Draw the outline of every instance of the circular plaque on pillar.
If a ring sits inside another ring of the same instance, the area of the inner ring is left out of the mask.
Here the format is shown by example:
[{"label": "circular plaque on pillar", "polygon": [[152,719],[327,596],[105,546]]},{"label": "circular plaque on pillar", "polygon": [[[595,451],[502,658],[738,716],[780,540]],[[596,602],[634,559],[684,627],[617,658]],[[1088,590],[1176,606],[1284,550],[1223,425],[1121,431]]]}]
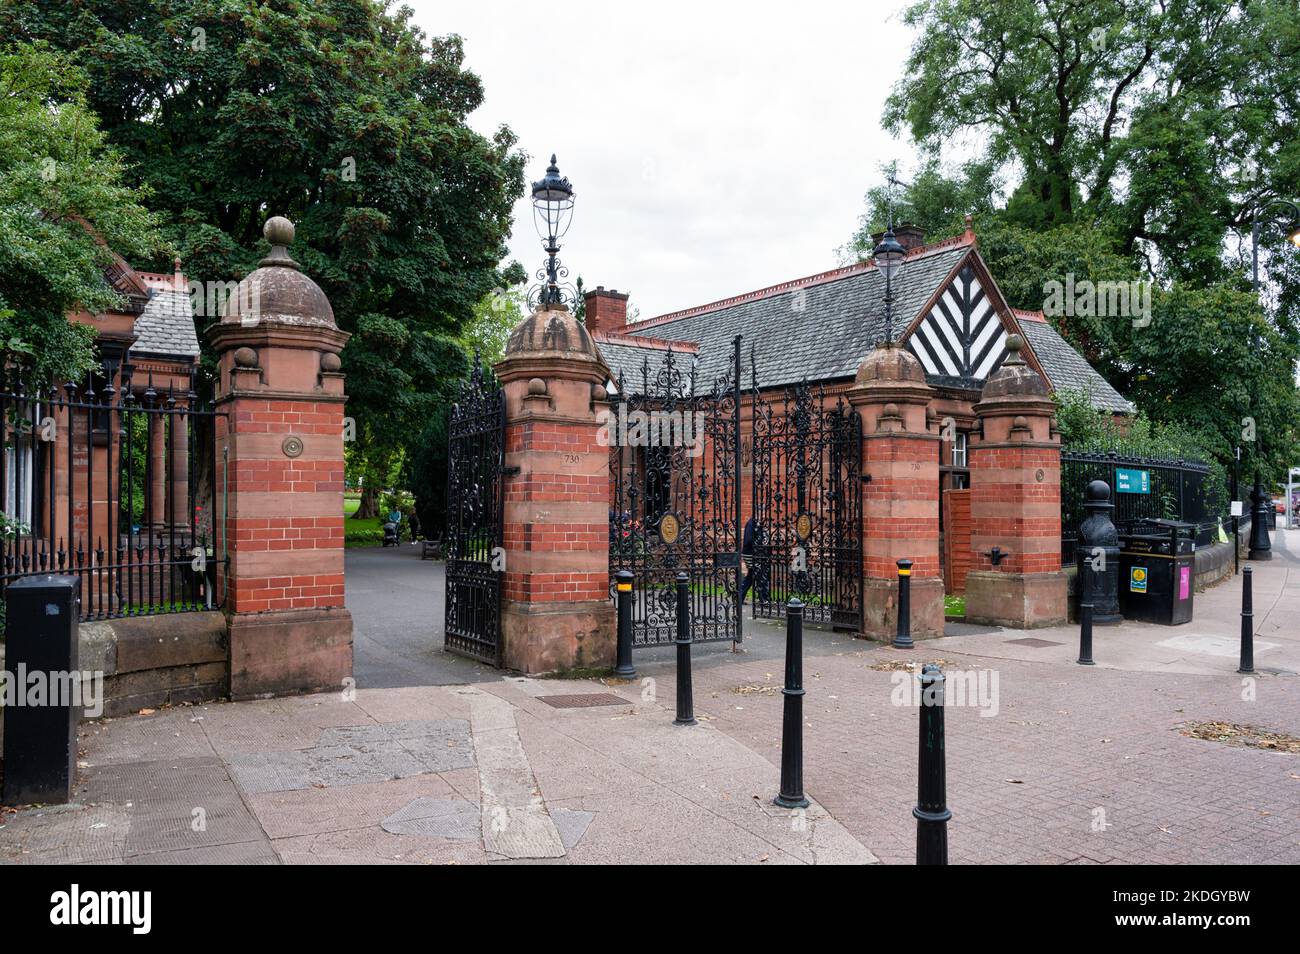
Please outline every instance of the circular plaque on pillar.
[{"label": "circular plaque on pillar", "polygon": [[304,445],[302,439],[292,435],[285,438],[282,443],[282,450],[285,455],[290,458],[296,458],[302,455],[304,451]]},{"label": "circular plaque on pillar", "polygon": [[797,538],[801,543],[806,542],[811,535],[813,528],[813,520],[811,514],[804,512],[798,515],[795,522],[795,530]]},{"label": "circular plaque on pillar", "polygon": [[674,513],[664,513],[659,520],[658,529],[659,535],[663,543],[671,545],[677,541],[680,533],[680,524],[678,519]]}]

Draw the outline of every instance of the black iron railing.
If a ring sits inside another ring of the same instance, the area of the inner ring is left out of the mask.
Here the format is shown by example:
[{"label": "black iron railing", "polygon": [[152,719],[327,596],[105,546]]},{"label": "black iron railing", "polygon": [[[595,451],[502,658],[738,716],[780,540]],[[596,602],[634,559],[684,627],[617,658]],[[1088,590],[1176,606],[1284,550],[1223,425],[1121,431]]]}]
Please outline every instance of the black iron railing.
[{"label": "black iron railing", "polygon": [[222,606],[228,545],[216,490],[216,411],[198,401],[191,378],[184,389],[155,387],[152,381],[90,379],[80,384],[35,386],[13,368],[0,373],[0,593],[17,578],[48,573],[69,573],[81,577],[81,619],[90,620],[214,609]]},{"label": "black iron railing", "polygon": [[[1131,456],[1110,452],[1086,452],[1067,450],[1062,451],[1061,470],[1062,539],[1062,560],[1067,566],[1075,561],[1074,549],[1079,526],[1084,517],[1084,493],[1089,481],[1103,479],[1111,488],[1112,520],[1122,532],[1143,520],[1160,519],[1176,520],[1194,525],[1198,549],[1216,540],[1221,520],[1229,535],[1232,529],[1226,493],[1209,465],[1196,461]],[[1120,470],[1146,473],[1129,473],[1122,482]]]}]

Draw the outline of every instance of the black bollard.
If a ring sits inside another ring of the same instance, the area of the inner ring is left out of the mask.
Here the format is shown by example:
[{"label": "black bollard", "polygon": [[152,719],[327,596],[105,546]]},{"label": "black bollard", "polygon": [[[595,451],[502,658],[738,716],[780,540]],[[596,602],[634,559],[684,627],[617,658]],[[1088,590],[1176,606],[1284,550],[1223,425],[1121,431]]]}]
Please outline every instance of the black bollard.
[{"label": "black bollard", "polygon": [[616,575],[617,607],[617,640],[615,676],[626,679],[634,679],[637,675],[632,663],[632,587],[634,574],[627,570],[620,570]]},{"label": "black bollard", "polygon": [[917,822],[917,840],[916,863],[920,865],[944,865],[948,864],[947,825],[952,813],[946,808],[946,772],[944,742],[944,675],[936,664],[925,664],[921,674],[921,696],[918,771],[918,803],[912,812]]},{"label": "black bollard", "polygon": [[1095,589],[1095,579],[1090,560],[1085,559],[1080,565],[1078,577],[1079,593],[1080,646],[1077,664],[1088,666],[1095,665],[1092,655],[1094,595]]},{"label": "black bollard", "polygon": [[802,756],[803,697],[802,678],[802,644],[803,604],[795,597],[787,603],[786,662],[783,711],[782,749],[780,793],[773,801],[782,808],[805,808],[810,804],[803,791]]},{"label": "black bollard", "polygon": [[677,613],[677,637],[675,641],[677,652],[677,675],[676,708],[677,714],[673,725],[688,726],[697,724],[693,711],[693,692],[691,666],[691,632],[689,586],[689,577],[685,571],[678,573],[676,579]]},{"label": "black bollard", "polygon": [[1252,585],[1253,569],[1248,566],[1242,570],[1242,599],[1241,622],[1240,657],[1238,673],[1255,675],[1253,661],[1253,604]]},{"label": "black bollard", "polygon": [[898,612],[896,636],[892,644],[893,648],[904,649],[913,648],[914,644],[910,632],[910,578],[913,561],[905,558],[897,560],[899,582],[898,597]]}]

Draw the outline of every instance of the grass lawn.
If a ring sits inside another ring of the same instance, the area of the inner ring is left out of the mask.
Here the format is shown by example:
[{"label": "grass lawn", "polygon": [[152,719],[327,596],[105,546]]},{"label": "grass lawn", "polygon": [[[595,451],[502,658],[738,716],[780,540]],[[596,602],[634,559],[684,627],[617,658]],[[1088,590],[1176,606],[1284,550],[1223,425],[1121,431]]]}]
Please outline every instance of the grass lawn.
[{"label": "grass lawn", "polygon": [[[383,537],[383,520],[379,517],[364,519],[357,519],[349,515],[345,500],[345,518],[344,522],[345,538],[345,548],[381,546]],[[355,505],[350,511],[354,513],[356,509]]]},{"label": "grass lawn", "polygon": [[945,616],[965,616],[966,608],[965,596],[962,594],[946,594],[944,598],[945,606]]},{"label": "grass lawn", "polygon": [[345,516],[349,517],[359,509],[360,501],[360,496],[353,497],[345,496],[343,503],[343,511]]}]

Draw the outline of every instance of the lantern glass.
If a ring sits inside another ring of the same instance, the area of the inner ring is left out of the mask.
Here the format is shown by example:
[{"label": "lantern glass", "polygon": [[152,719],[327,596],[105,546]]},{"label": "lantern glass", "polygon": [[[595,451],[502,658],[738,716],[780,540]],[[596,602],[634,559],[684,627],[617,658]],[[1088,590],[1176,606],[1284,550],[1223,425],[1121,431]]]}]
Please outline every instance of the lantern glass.
[{"label": "lantern glass", "polygon": [[896,275],[906,256],[906,250],[896,239],[891,228],[885,232],[880,242],[873,250],[873,258],[877,267],[888,281]]}]

